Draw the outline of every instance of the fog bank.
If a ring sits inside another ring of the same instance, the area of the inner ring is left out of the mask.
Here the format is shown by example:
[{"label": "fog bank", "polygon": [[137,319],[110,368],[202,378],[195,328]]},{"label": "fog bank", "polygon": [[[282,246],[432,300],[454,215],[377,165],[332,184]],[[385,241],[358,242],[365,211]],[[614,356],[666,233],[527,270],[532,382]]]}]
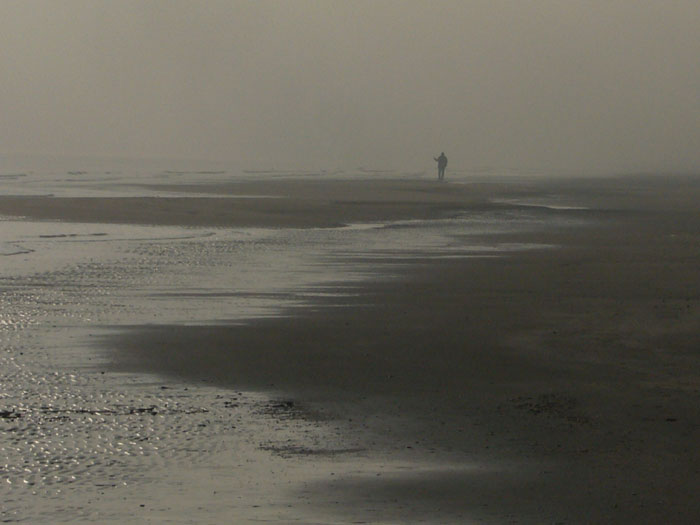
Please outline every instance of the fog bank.
[{"label": "fog bank", "polygon": [[454,169],[487,165],[592,171],[693,170],[700,168],[700,9],[695,1],[421,1],[210,1],[6,0],[0,4],[0,66],[4,74],[0,89],[0,154],[44,153],[193,158],[231,160],[250,166],[326,169],[363,166],[416,170],[433,169],[432,157],[445,150]]}]

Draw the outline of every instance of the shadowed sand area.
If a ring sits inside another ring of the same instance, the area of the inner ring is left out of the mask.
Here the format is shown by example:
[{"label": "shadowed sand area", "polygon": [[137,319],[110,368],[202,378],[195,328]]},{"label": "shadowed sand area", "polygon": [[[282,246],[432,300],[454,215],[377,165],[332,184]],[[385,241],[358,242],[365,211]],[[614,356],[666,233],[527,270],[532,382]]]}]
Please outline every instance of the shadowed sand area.
[{"label": "shadowed sand area", "polygon": [[[228,185],[171,185],[143,186],[147,189],[181,193],[183,197],[162,198],[154,197],[44,197],[30,196],[0,197],[0,215],[16,215],[42,219],[52,219],[65,221],[196,226],[330,227],[355,222],[433,218],[461,210],[468,204],[474,207],[492,207],[488,200],[493,193],[488,185],[451,186],[437,185],[431,181],[406,180],[402,181],[372,180],[358,181],[336,180],[317,181],[299,180],[239,182]],[[197,194],[208,193],[214,196],[206,197],[187,195],[193,193]]]},{"label": "shadowed sand area", "polygon": [[326,413],[367,427],[367,449],[408,450],[418,458],[429,458],[437,451],[454,455],[471,468],[430,469],[403,476],[363,477],[316,481],[311,488],[319,509],[349,520],[456,522],[472,519],[490,522],[643,523],[688,523],[700,520],[700,455],[696,447],[700,436],[700,217],[697,210],[699,178],[626,178],[473,185],[440,185],[421,181],[251,183],[220,188],[219,192],[285,195],[285,199],[179,199],[135,204],[140,199],[56,202],[34,198],[0,199],[0,212],[70,220],[133,220],[147,223],[288,226],[321,226],[364,220],[429,217],[494,206],[489,200],[557,195],[589,208],[582,212],[591,223],[585,227],[502,235],[512,241],[559,245],[557,249],[514,253],[502,258],[424,260],[417,253],[413,264],[402,265],[399,279],[358,285],[358,295],[346,299],[346,306],[291,311],[289,317],[260,319],[237,325],[138,327],[106,340],[117,370],[140,370],[245,389],[281,391],[298,402],[323,406]]}]

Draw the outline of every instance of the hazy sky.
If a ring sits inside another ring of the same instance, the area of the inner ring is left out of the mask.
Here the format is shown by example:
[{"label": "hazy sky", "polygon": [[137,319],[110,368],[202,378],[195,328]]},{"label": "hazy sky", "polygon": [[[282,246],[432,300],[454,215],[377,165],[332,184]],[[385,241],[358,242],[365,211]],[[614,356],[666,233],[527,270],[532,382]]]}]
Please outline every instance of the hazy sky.
[{"label": "hazy sky", "polygon": [[433,166],[432,157],[444,149],[452,167],[521,166],[583,170],[700,170],[700,5],[697,0],[555,0],[358,1],[110,0],[0,0],[0,154],[25,153],[87,154],[138,157],[187,157],[238,161],[250,167],[383,167],[421,170]]}]

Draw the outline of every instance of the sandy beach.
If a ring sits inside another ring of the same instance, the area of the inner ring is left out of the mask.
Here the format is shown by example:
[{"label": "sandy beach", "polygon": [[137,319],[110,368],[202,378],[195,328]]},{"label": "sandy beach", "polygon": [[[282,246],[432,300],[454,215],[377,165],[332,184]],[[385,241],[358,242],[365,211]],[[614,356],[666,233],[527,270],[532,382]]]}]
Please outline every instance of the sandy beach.
[{"label": "sandy beach", "polygon": [[[530,231],[505,231],[480,237],[515,246],[543,246],[486,257],[435,257],[419,247],[387,271],[378,257],[375,278],[338,286],[353,292],[342,297],[320,295],[304,308],[290,307],[284,314],[232,323],[162,324],[126,326],[99,340],[113,372],[147,373],[185,384],[211,384],[233,391],[269,393],[284,401],[278,408],[286,417],[319,426],[339,422],[355,437],[351,449],[335,451],[364,474],[321,475],[301,480],[287,492],[316,522],[541,523],[690,523],[700,520],[700,507],[695,492],[700,483],[700,404],[700,273],[700,217],[697,212],[700,178],[630,176],[604,179],[530,180],[479,184],[443,184],[422,180],[251,181],[213,186],[167,186],[182,197],[114,198],[0,197],[0,215],[77,222],[221,227],[322,228],[358,223],[452,218],[468,213],[502,213],[536,208],[540,217],[557,216],[557,225]],[[293,450],[278,447],[268,453],[294,456],[310,469],[329,446],[310,441]],[[398,458],[424,467],[383,476],[366,466],[380,458]],[[226,509],[226,502],[210,494],[197,503]]]},{"label": "sandy beach", "polygon": [[402,524],[700,524],[700,41],[698,1],[483,0],[225,1],[160,0],[140,1],[33,0],[0,2],[0,283],[0,522],[39,525]]}]

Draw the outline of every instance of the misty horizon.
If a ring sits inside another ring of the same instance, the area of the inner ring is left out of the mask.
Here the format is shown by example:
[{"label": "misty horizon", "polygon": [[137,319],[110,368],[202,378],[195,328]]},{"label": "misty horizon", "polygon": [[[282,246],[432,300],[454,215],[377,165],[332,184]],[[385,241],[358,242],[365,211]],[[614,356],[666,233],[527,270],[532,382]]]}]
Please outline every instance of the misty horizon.
[{"label": "misty horizon", "polygon": [[192,3],[183,1],[125,2],[31,0],[0,5],[3,81],[0,98],[4,125],[0,137],[0,156],[45,155],[159,159],[178,158],[208,162],[230,162],[247,169],[347,169],[364,168],[418,171],[434,168],[432,158],[444,150],[450,160],[448,169],[472,170],[487,166],[599,173],[640,171],[689,172],[700,169],[700,65],[700,12],[694,2],[500,2],[222,2]]}]

